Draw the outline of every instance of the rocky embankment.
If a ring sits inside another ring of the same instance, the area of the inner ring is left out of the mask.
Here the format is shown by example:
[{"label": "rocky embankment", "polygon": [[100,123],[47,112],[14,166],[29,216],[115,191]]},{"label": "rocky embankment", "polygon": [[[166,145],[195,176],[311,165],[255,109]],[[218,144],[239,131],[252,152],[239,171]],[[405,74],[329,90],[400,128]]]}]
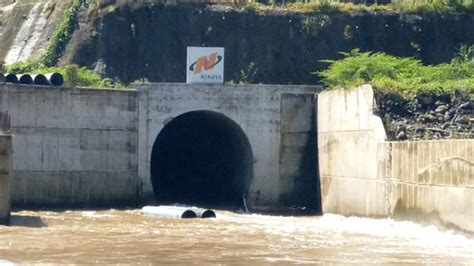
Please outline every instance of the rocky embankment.
[{"label": "rocky embankment", "polygon": [[453,93],[421,93],[410,99],[405,99],[396,94],[388,93],[377,93],[378,112],[384,123],[389,140],[413,140],[432,139],[455,138],[474,138],[474,103],[472,97],[473,93],[457,91]]}]

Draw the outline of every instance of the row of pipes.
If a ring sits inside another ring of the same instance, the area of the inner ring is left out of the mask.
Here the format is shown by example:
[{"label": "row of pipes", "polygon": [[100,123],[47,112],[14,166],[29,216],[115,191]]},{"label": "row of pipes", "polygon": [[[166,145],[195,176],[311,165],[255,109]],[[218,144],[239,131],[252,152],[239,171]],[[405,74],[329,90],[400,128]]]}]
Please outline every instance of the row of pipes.
[{"label": "row of pipes", "polygon": [[22,74],[4,73],[6,74],[0,72],[0,82],[4,82],[16,84],[36,85],[55,86],[59,86],[63,85],[64,81],[63,76],[59,73],[37,74],[32,75],[28,74]]}]

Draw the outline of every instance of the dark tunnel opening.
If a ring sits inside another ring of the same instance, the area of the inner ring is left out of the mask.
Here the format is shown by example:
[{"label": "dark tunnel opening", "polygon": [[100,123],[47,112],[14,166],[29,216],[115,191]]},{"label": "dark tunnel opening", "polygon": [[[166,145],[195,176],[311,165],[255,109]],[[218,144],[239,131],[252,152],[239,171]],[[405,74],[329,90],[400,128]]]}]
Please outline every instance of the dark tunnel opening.
[{"label": "dark tunnel opening", "polygon": [[154,193],[157,200],[160,204],[183,204],[226,209],[244,209],[244,196],[247,192],[253,175],[253,156],[249,140],[238,124],[222,114],[210,111],[192,111],[179,116],[168,123],[159,134],[153,146],[151,157],[151,176]]}]

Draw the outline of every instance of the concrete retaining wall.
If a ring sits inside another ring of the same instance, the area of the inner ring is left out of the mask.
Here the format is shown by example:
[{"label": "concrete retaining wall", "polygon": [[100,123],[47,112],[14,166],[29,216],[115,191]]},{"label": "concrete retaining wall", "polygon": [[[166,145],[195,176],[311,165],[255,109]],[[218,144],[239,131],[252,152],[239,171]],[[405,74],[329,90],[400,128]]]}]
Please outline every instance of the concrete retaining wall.
[{"label": "concrete retaining wall", "polygon": [[318,135],[323,211],[348,215],[392,217],[432,223],[437,223],[474,233],[474,140],[456,140],[401,142],[385,142],[383,126],[380,119],[374,115],[374,105],[372,88],[366,85],[351,91],[339,90],[321,93],[318,97]]},{"label": "concrete retaining wall", "polygon": [[12,141],[12,137],[9,135],[0,135],[0,224],[9,224],[10,213],[11,197],[10,199],[11,179],[11,171]]},{"label": "concrete retaining wall", "polygon": [[418,141],[414,142],[388,142],[383,145],[390,155],[390,160],[379,165],[388,171],[392,187],[391,206],[390,212],[394,217],[414,220],[420,222],[433,222],[456,227],[465,231],[474,232],[474,139],[461,140]]},{"label": "concrete retaining wall", "polygon": [[15,135],[13,142],[14,151],[13,160],[14,165],[12,189],[12,204],[17,207],[27,207],[104,206],[133,205],[137,199],[137,147],[138,109],[136,92],[107,90],[53,88],[49,87],[10,85],[1,85],[0,110],[8,110],[11,116],[11,133]]},{"label": "concrete retaining wall", "polygon": [[90,207],[134,205],[138,202],[145,204],[154,199],[150,175],[150,160],[152,148],[156,138],[166,124],[174,118],[190,111],[205,110],[221,113],[238,124],[249,139],[254,158],[253,177],[247,197],[249,207],[261,211],[286,211],[288,207],[309,207],[317,210],[320,203],[317,198],[319,185],[315,167],[316,143],[315,135],[314,96],[321,88],[312,86],[234,85],[147,84],[130,91],[60,88],[3,84],[0,87],[0,109],[11,113],[11,131],[15,136],[14,140],[12,199],[14,207]]}]

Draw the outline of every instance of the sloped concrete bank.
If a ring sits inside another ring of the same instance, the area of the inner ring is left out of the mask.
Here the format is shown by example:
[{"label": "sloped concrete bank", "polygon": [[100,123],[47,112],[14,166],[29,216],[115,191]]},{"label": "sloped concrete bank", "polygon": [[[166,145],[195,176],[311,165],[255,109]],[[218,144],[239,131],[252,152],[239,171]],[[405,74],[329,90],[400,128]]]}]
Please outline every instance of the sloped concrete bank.
[{"label": "sloped concrete bank", "polygon": [[386,142],[384,129],[380,118],[373,114],[374,102],[372,87],[365,85],[353,90],[338,90],[325,92],[318,94],[318,130],[319,158],[323,211],[348,215],[383,217],[390,217],[413,220],[425,223],[434,223],[468,232],[474,233],[474,139],[430,141]]}]

